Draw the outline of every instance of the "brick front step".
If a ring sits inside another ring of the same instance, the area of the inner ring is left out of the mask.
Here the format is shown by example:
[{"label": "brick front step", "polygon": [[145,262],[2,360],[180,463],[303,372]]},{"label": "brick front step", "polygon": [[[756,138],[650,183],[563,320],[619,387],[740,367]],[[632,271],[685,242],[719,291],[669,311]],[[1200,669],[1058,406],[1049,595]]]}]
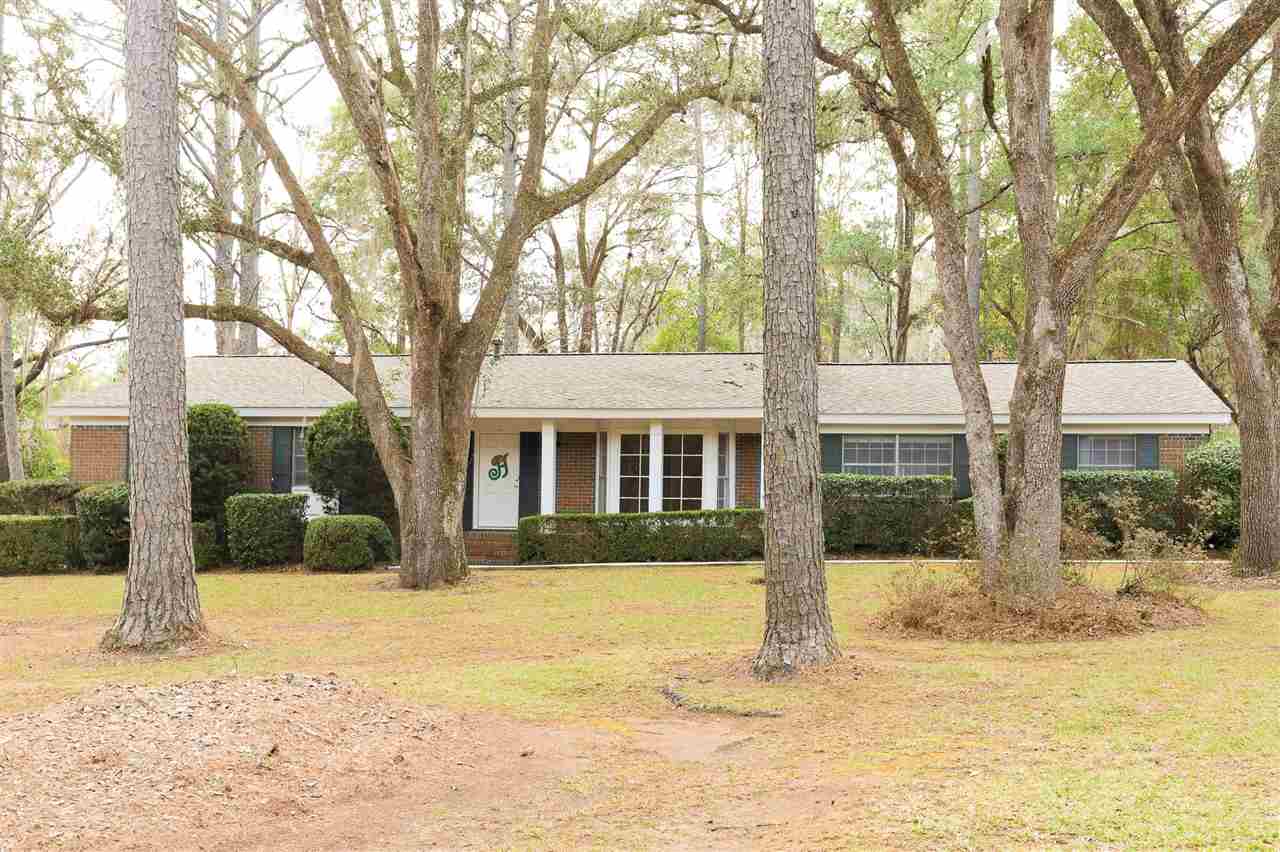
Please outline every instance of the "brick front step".
[{"label": "brick front step", "polygon": [[474,530],[464,532],[464,537],[468,560],[473,562],[512,564],[516,562],[516,550],[513,531],[478,531]]}]

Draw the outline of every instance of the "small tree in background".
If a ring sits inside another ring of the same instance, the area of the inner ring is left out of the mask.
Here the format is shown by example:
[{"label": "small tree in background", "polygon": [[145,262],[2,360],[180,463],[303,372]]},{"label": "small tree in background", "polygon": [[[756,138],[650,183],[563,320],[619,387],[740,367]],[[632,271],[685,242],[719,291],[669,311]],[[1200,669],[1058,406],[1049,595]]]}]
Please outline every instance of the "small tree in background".
[{"label": "small tree in background", "polygon": [[225,525],[225,502],[227,498],[245,490],[250,470],[250,438],[248,430],[239,414],[229,405],[217,403],[190,405],[187,416],[192,496],[192,514],[195,521],[215,521],[221,538]]},{"label": "small tree in background", "polygon": [[[394,531],[398,531],[399,525],[392,489],[375,449],[367,423],[358,403],[350,402],[335,406],[306,428],[305,438],[310,486],[316,494],[339,503],[340,513],[372,515],[383,519]],[[402,445],[408,448],[408,431],[397,419],[396,426]]]}]

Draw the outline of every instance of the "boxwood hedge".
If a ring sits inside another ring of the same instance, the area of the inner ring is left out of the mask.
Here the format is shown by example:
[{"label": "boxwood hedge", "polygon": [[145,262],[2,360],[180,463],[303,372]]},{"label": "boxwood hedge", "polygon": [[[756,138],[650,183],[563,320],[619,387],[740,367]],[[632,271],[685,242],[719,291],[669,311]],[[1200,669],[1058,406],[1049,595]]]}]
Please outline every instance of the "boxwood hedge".
[{"label": "boxwood hedge", "polygon": [[949,519],[953,504],[954,482],[951,476],[908,476],[900,477],[842,474],[825,474],[821,478],[824,536],[827,553],[848,554],[861,550],[885,553],[916,553],[925,550],[938,527]]},{"label": "boxwood hedge", "polygon": [[1207,519],[1212,543],[1218,547],[1230,547],[1238,539],[1240,531],[1240,499],[1242,455],[1240,441],[1232,436],[1216,439],[1188,451],[1185,456],[1184,489],[1186,498],[1195,499],[1211,491],[1215,497],[1211,515]]},{"label": "boxwood hedge", "polygon": [[75,512],[75,497],[82,486],[65,479],[25,479],[0,483],[0,515],[69,515]]},{"label": "boxwood hedge", "polygon": [[79,527],[79,546],[85,562],[92,567],[119,567],[127,564],[129,548],[129,499],[127,483],[117,482],[85,486],[76,494],[75,503]]},{"label": "boxwood hedge", "polygon": [[370,567],[375,563],[392,560],[394,552],[394,539],[388,527],[380,518],[366,515],[331,515],[312,519],[307,524],[304,542],[304,564],[310,570],[322,571],[337,570],[358,570]]},{"label": "boxwood hedge", "polygon": [[1097,516],[1096,532],[1113,542],[1119,542],[1120,533],[1114,519],[1114,513],[1106,500],[1109,495],[1130,494],[1137,498],[1141,525],[1154,530],[1169,531],[1173,529],[1178,484],[1176,475],[1170,470],[1145,469],[1108,471],[1092,470],[1065,470],[1062,475],[1062,494],[1064,506],[1071,500],[1077,500],[1087,504]]},{"label": "boxwood hedge", "polygon": [[248,568],[296,562],[301,558],[305,521],[304,514],[307,498],[305,494],[255,494],[232,495],[226,502],[226,520],[228,555],[235,564]]},{"label": "boxwood hedge", "polygon": [[39,574],[60,571],[73,564],[75,558],[76,518],[69,515],[0,515],[0,574]]},{"label": "boxwood hedge", "polygon": [[531,516],[521,519],[516,532],[519,561],[558,564],[609,562],[703,562],[757,559],[763,555],[762,511],[755,509],[720,510],[614,514],[568,514]]}]

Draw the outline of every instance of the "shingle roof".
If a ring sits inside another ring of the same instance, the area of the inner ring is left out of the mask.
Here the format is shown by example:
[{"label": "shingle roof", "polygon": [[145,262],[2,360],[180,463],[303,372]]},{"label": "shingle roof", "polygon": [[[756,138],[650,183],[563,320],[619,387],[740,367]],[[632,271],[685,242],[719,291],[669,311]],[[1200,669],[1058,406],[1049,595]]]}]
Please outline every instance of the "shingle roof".
[{"label": "shingle roof", "polygon": [[[757,410],[761,407],[763,374],[761,354],[698,354],[517,355],[486,362],[475,404],[480,415],[501,416],[503,412],[568,411],[612,412]],[[1203,415],[1217,421],[1229,410],[1183,361],[1076,362],[1068,365],[1063,414],[1106,416]],[[285,356],[204,356],[187,359],[188,402],[221,401],[240,409],[322,410],[350,398],[334,381],[298,359]],[[949,364],[822,364],[820,368],[820,411],[825,415],[958,416],[963,413]],[[50,409],[53,416],[68,416],[88,410],[127,409],[127,386],[120,382],[69,396]],[[982,365],[995,414],[1006,414],[1017,366],[1013,362]],[[378,368],[396,407],[407,406],[408,391],[402,358],[378,357]]]}]

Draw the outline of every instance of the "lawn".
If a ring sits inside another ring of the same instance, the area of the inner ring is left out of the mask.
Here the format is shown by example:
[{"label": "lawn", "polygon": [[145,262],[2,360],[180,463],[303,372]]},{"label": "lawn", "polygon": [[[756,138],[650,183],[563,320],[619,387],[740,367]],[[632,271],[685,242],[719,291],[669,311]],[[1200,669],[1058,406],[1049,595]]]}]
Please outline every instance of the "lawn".
[{"label": "lawn", "polygon": [[[705,847],[904,848],[1108,845],[1120,847],[1264,847],[1280,843],[1280,590],[1218,591],[1207,598],[1208,626],[1093,642],[1015,645],[907,640],[884,635],[868,625],[892,567],[865,565],[830,569],[831,604],[845,660],[829,670],[783,684],[756,685],[745,670],[761,632],[763,595],[758,568],[688,567],[481,572],[465,589],[428,593],[400,592],[390,575],[208,574],[199,579],[206,617],[222,643],[204,653],[139,659],[101,655],[92,648],[120,605],[121,576],[0,577],[0,715],[34,712],[109,682],[158,684],[205,678],[305,672],[356,682],[404,703],[436,709],[476,732],[476,750],[499,749],[484,736],[526,738],[575,751],[497,801],[476,797],[451,805],[452,830],[442,845],[528,848]],[[411,849],[440,837],[398,808],[373,846]],[[782,714],[763,718],[695,713],[673,707],[661,690],[666,686],[701,704]],[[424,789],[413,799],[419,817],[431,812],[433,792]],[[1118,569],[1098,568],[1096,582],[1115,583]],[[459,757],[455,771],[464,780],[476,763]]]}]

